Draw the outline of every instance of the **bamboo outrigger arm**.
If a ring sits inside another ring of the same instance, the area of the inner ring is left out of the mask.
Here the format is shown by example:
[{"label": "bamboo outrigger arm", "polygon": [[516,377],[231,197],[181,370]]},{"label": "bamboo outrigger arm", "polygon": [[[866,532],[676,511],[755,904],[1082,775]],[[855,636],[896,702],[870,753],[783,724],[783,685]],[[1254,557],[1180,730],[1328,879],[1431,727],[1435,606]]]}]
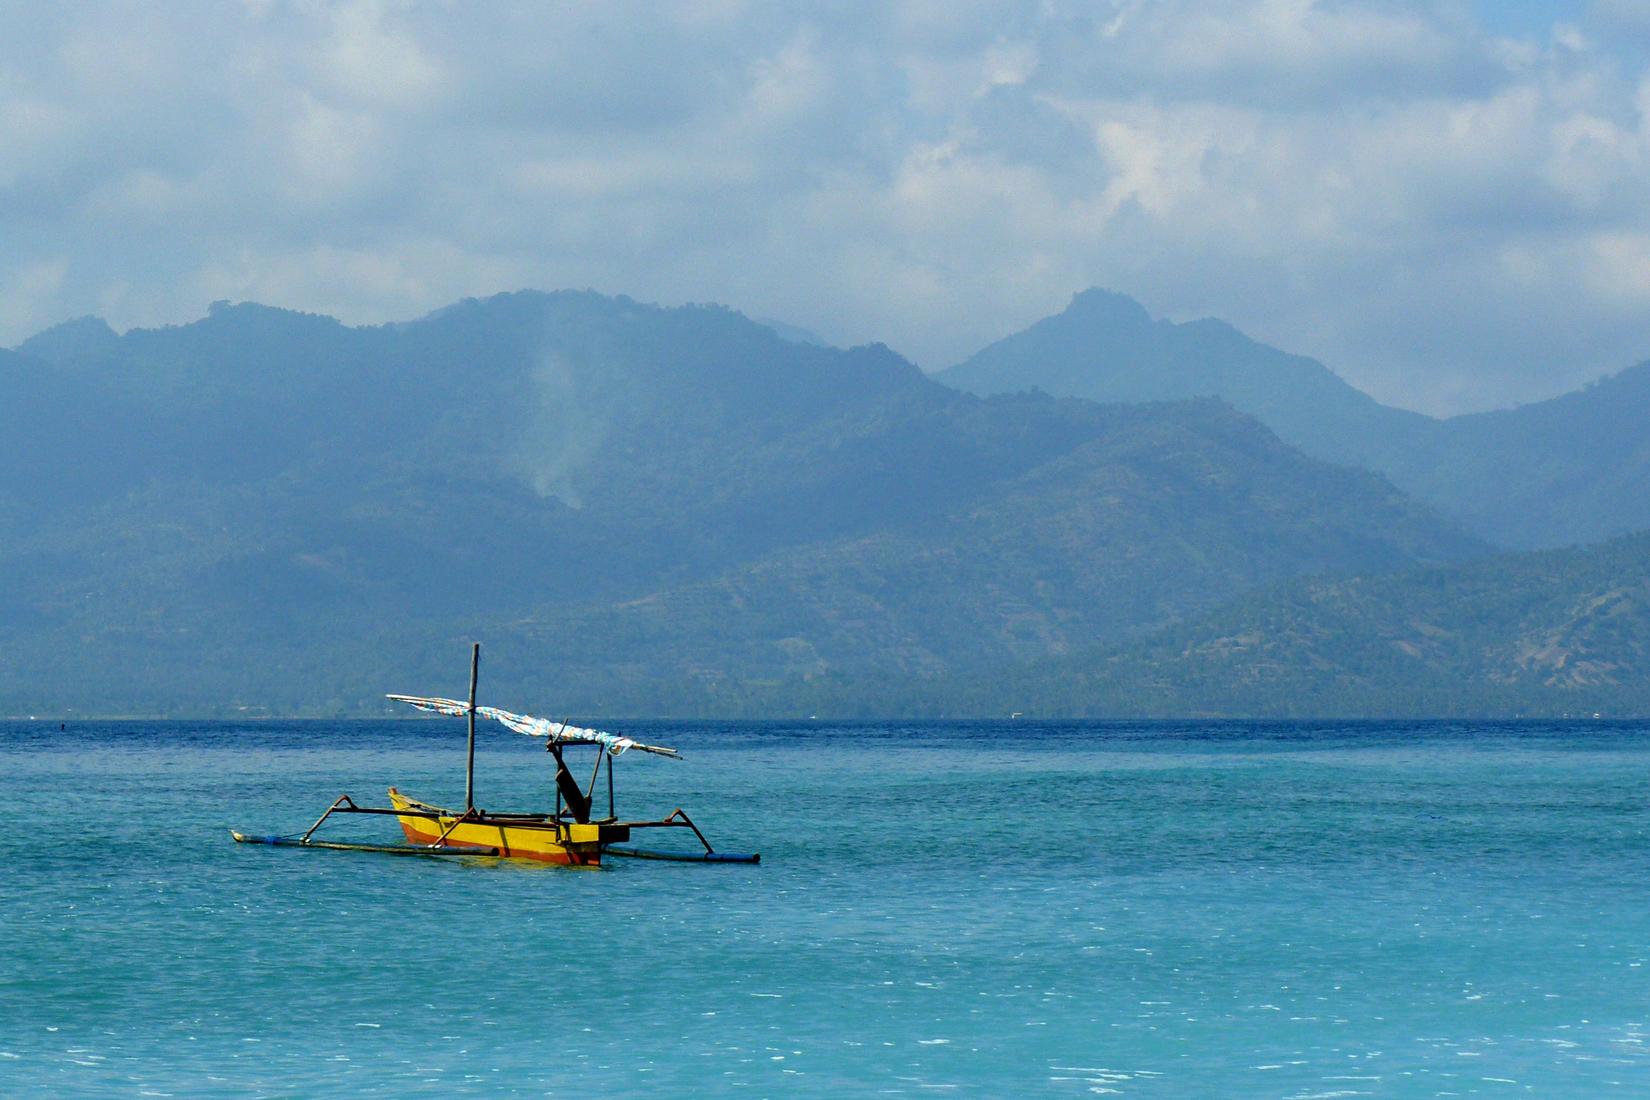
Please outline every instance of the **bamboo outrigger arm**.
[{"label": "bamboo outrigger arm", "polygon": [[[239,843],[253,843],[279,846],[439,856],[496,856],[500,851],[494,847],[459,847],[440,844],[422,845],[392,845],[351,843],[315,840],[312,835],[335,813],[346,813],[409,816],[438,819],[442,816],[434,812],[358,806],[348,794],[343,794],[333,803],[308,830],[301,834],[260,836],[231,831],[232,838]],[[441,841],[445,839],[457,822],[474,817],[473,812],[467,811],[443,831]]]},{"label": "bamboo outrigger arm", "polygon": [[702,853],[682,852],[636,848],[628,845],[607,845],[604,850],[606,854],[639,859],[686,862],[759,863],[761,858],[759,853],[723,853],[715,851],[709,841],[691,820],[683,809],[678,807],[663,819],[655,822],[630,823],[630,827],[686,827],[692,830],[705,849]]}]

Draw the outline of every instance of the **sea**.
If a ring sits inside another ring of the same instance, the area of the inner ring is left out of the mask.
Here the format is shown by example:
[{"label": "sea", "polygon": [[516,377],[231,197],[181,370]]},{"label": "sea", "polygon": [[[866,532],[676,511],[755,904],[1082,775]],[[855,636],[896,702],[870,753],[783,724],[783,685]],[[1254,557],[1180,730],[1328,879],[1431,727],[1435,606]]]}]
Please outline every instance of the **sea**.
[{"label": "sea", "polygon": [[[1626,722],[1252,722],[610,723],[615,732],[680,749],[682,761],[629,752],[615,762],[620,815],[654,819],[682,806],[718,850],[761,853],[760,865],[612,861],[600,870],[233,844],[229,832],[300,833],[341,793],[378,806],[389,784],[426,801],[463,804],[463,721],[58,722],[0,722],[0,1097],[749,1097],[776,1096],[1461,1097],[1650,1096],[1650,724]],[[495,725],[479,734],[475,801],[489,810],[543,810],[552,800],[550,759],[539,744]],[[363,842],[400,841],[390,818],[330,821],[318,836]]]}]

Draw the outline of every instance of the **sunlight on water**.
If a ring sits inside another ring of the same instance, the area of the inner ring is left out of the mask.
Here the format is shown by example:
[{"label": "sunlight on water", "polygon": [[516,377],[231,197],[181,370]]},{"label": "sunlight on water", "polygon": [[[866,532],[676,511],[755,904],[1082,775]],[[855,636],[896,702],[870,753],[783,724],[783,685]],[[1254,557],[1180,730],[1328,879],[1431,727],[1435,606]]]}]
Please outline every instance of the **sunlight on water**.
[{"label": "sunlight on water", "polygon": [[[462,723],[399,723],[0,725],[0,793],[9,812],[0,889],[0,1095],[299,1096],[346,1090],[366,1095],[740,1095],[1361,1096],[1643,1095],[1650,1090],[1650,908],[1646,904],[1650,741],[1638,725],[962,725],[886,726],[635,724],[621,732],[681,745],[686,762],[627,756],[618,763],[621,811],[642,817],[685,806],[721,849],[762,851],[761,867],[620,862],[601,872],[232,845],[227,831],[301,832],[339,792],[377,801],[390,783],[429,801],[462,801]],[[540,808],[549,794],[545,755],[524,739],[492,731],[478,754],[478,802],[492,809]],[[395,841],[394,825],[375,819],[336,834]]]}]

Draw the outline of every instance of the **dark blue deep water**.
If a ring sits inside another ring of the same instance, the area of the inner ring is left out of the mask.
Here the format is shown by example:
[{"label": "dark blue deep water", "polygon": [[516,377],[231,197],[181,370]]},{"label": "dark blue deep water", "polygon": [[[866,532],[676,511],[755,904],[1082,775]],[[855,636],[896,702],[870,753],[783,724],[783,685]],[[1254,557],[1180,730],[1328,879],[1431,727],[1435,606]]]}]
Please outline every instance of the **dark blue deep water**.
[{"label": "dark blue deep water", "polygon": [[[1650,727],[1640,724],[618,724],[617,731],[681,747],[684,762],[630,754],[618,762],[621,812],[656,815],[682,804],[722,849],[762,851],[760,867],[619,862],[602,871],[233,845],[227,831],[300,832],[340,792],[379,803],[389,783],[428,801],[462,802],[462,721],[407,722],[0,724],[0,1096],[570,1096],[955,1095],[1352,1097],[1650,1095]],[[534,743],[493,726],[478,752],[478,803],[493,809],[541,809],[549,796],[547,758]],[[342,826],[334,836],[398,840],[387,820]]]}]

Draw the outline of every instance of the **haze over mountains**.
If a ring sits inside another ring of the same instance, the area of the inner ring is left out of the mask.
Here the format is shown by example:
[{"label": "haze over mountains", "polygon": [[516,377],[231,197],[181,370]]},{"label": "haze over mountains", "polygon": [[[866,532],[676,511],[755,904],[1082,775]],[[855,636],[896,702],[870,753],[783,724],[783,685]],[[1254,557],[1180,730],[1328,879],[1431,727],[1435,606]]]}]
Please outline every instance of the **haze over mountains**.
[{"label": "haze over mountains", "polygon": [[1261,420],[1287,442],[1318,458],[1382,472],[1400,488],[1457,520],[1482,537],[1508,548],[1541,548],[1591,542],[1650,526],[1650,363],[1642,363],[1579,391],[1519,408],[1439,419],[1382,405],[1346,383],[1321,363],[1258,343],[1220,320],[1179,323],[1153,319],[1138,303],[1123,295],[1091,289],[1074,297],[1068,308],[988,347],[937,377],[974,393],[1000,393],[1031,389],[1107,402],[1217,396]]},{"label": "haze over mountains", "polygon": [[[712,305],[666,309],[591,293],[521,293],[461,302],[415,322],[363,328],[258,305],[220,303],[195,324],[117,334],[93,318],[61,325],[0,356],[0,571],[0,713],[374,713],[384,690],[457,690],[466,640],[486,641],[495,696],[580,714],[928,713],[1014,709],[1015,691],[1055,712],[1173,712],[1173,685],[1203,682],[1170,652],[1198,654],[1201,634],[1315,595],[1448,572],[1568,522],[1577,531],[1635,522],[1634,469],[1563,445],[1566,432],[1610,425],[1592,394],[1633,379],[1499,416],[1490,430],[1383,408],[1317,364],[1258,345],[1216,321],[1167,326],[1122,297],[1088,291],[1060,316],[990,347],[944,377],[985,389],[1048,389],[981,397],[941,384],[881,345],[835,350]],[[1466,491],[1480,475],[1463,454],[1474,431],[1521,457],[1540,442],[1528,479],[1500,483],[1549,507],[1511,539],[1512,516]],[[1419,503],[1358,463],[1406,479],[1369,457],[1430,447],[1462,458]],[[1197,709],[1294,707],[1298,682],[1248,678],[1266,689],[1202,693]],[[1403,681],[1371,676],[1362,692],[1307,694],[1324,705],[1403,708]],[[1592,500],[1619,502],[1610,523],[1548,496],[1566,478]],[[1323,646],[1298,654],[1311,669],[1335,662]],[[1425,667],[1481,677],[1463,657]],[[1614,620],[1629,635],[1646,621],[1636,609]],[[1613,454],[1642,454],[1636,441],[1612,435]],[[1515,618],[1486,604],[1488,633]],[[1513,624],[1538,634],[1553,608]],[[1584,687],[1638,667],[1624,659]],[[1621,572],[1637,559],[1633,548],[1608,559]],[[1568,705],[1570,682],[1540,705]],[[1523,705],[1490,692],[1485,707]]]}]

